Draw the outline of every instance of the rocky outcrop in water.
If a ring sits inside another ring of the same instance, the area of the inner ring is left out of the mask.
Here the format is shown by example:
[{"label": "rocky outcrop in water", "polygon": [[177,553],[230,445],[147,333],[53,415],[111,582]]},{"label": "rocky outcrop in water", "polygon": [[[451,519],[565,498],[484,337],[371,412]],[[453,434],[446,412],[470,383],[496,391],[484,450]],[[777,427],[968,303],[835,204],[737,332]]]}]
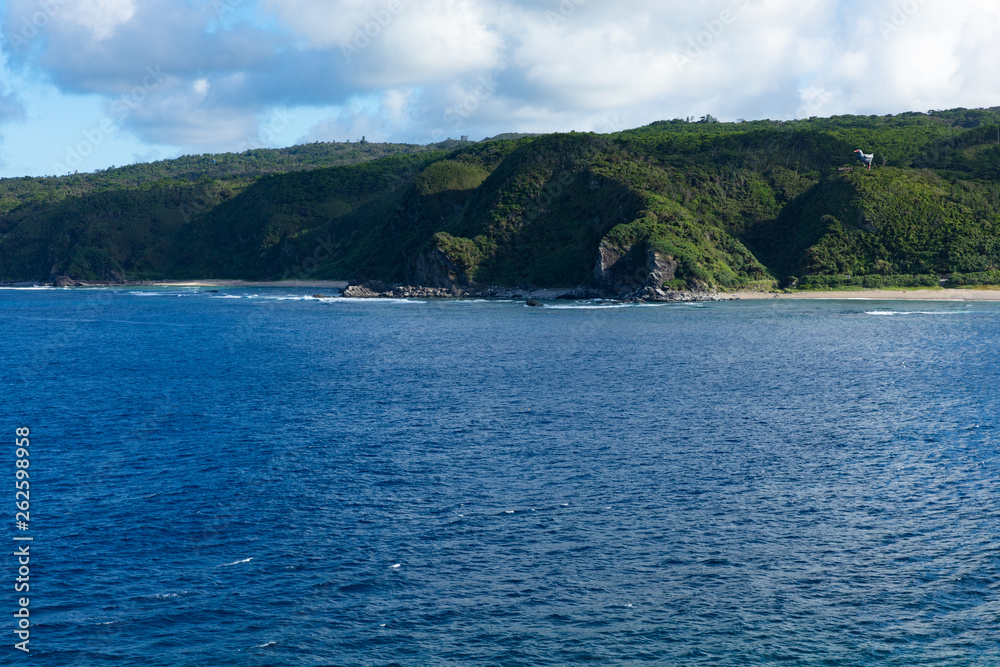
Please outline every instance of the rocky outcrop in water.
[{"label": "rocky outcrop in water", "polygon": [[342,296],[348,298],[385,298],[400,299],[415,298],[419,299],[434,298],[470,298],[508,300],[526,299],[537,303],[541,299],[578,300],[610,299],[628,303],[651,302],[688,302],[729,300],[735,297],[710,291],[678,291],[642,285],[632,289],[624,288],[615,294],[582,286],[571,289],[537,289],[525,287],[466,286],[435,287],[406,285],[387,285],[379,281],[351,282],[343,291]]},{"label": "rocky outcrop in water", "polygon": [[411,285],[387,285],[379,281],[368,281],[363,283],[351,282],[343,291],[342,296],[348,298],[458,298],[476,295],[456,286],[444,287],[415,286]]},{"label": "rocky outcrop in water", "polygon": [[617,300],[627,303],[676,302],[697,302],[734,300],[738,297],[727,294],[712,291],[668,290],[646,286],[623,296],[618,296]]},{"label": "rocky outcrop in water", "polygon": [[58,276],[52,282],[53,286],[58,287],[71,287],[83,285],[80,282],[69,277],[65,276]]}]

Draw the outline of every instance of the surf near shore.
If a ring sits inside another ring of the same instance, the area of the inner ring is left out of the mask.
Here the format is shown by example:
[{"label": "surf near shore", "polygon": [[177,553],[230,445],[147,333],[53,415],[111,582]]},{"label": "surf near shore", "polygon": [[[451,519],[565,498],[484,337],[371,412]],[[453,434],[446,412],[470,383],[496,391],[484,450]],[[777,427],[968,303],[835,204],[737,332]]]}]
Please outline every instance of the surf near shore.
[{"label": "surf near shore", "polygon": [[754,292],[746,291],[729,293],[736,298],[743,300],[776,299],[884,300],[924,300],[947,301],[1000,301],[1000,289],[994,288],[977,289],[973,288],[931,288],[927,289],[888,290],[881,289],[861,290],[770,292]]},{"label": "surf near shore", "polygon": [[348,285],[348,281],[308,280],[271,281],[217,280],[207,279],[203,280],[177,281],[162,281],[142,283],[143,286],[170,287],[291,287],[337,289],[342,290]]},{"label": "surf near shore", "polygon": [[[526,298],[546,300],[564,299],[585,300],[597,298],[630,301],[701,301],[791,299],[864,300],[1000,301],[1000,287],[963,288],[891,289],[870,289],[815,291],[791,291],[673,292],[662,290],[663,294],[631,294],[623,299],[621,295],[610,295],[588,287],[565,288],[513,287],[437,288],[397,285],[389,286],[373,281],[363,284],[348,281],[318,280],[251,281],[228,279],[211,279],[109,282],[93,282],[67,280],[54,283],[58,287],[128,287],[207,288],[244,287],[305,288],[341,291],[348,298],[490,298],[511,299]],[[4,283],[4,287],[32,287],[39,283]]]}]

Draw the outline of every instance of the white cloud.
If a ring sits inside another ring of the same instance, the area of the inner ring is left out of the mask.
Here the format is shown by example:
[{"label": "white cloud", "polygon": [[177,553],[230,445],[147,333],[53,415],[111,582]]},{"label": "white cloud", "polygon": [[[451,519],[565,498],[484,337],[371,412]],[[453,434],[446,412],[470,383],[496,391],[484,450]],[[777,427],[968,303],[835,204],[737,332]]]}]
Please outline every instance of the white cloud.
[{"label": "white cloud", "polygon": [[364,35],[365,24],[369,22],[368,38],[378,34],[393,22],[403,10],[401,1],[376,3],[363,0],[264,0],[265,8],[276,15],[278,19],[293,30],[311,46],[319,48],[338,48],[352,43],[358,30]]},{"label": "white cloud", "polygon": [[836,91],[838,113],[889,113],[970,106],[976,107],[1000,104],[1000,90],[992,70],[1000,56],[1000,46],[993,36],[1000,25],[1000,8],[995,3],[969,0],[960,6],[932,3],[928,0],[906,0],[902,2],[874,3],[847,25],[840,53],[835,54],[818,69],[818,78],[827,88]]},{"label": "white cloud", "polygon": [[523,42],[515,48],[511,62],[521,73],[536,95],[547,98],[553,103],[581,109],[604,109],[649,101],[667,93],[680,76],[672,53],[653,44],[639,40],[627,25],[611,23],[599,26],[581,25],[578,29],[564,32],[539,23],[526,32]]},{"label": "white cloud", "polygon": [[[48,82],[71,94],[104,96],[110,103],[141,86],[149,66],[162,71],[170,83],[158,88],[120,124],[144,141],[206,151],[246,139],[272,107],[306,109],[304,127],[332,107],[340,110],[312,128],[311,139],[361,137],[427,142],[434,134],[482,136],[504,132],[607,129],[609,117],[627,127],[680,116],[712,114],[724,119],[882,113],[1000,104],[996,63],[1000,61],[1000,7],[992,0],[965,0],[947,5],[929,0],[626,0],[610,4],[587,0],[367,0],[240,0],[240,10],[221,24],[210,0],[7,0],[3,24],[11,73]],[[0,104],[0,122],[14,122],[16,99]]]},{"label": "white cloud", "polygon": [[79,35],[85,39],[100,42],[112,37],[119,27],[133,19],[136,13],[135,0],[8,0],[6,4],[5,32],[9,46],[19,49],[24,47],[39,35],[54,32],[64,32]]},{"label": "white cloud", "polygon": [[330,50],[331,57],[340,61],[361,88],[391,87],[416,83],[433,83],[474,71],[496,68],[502,55],[503,39],[490,24],[493,13],[488,4],[471,0],[427,0],[419,4],[405,0],[334,0],[265,0],[265,6],[311,47]]},{"label": "white cloud", "polygon": [[59,7],[54,13],[54,20],[60,21],[65,20],[76,24],[89,30],[94,40],[99,41],[105,40],[112,36],[118,27],[132,19],[136,11],[134,0],[81,0],[69,1],[65,0],[61,3],[56,3]]},{"label": "white cloud", "polygon": [[364,137],[369,141],[400,141],[399,137],[407,132],[411,126],[419,103],[418,97],[412,89],[399,88],[389,90],[380,96],[372,98],[359,98],[353,99],[339,109],[337,114],[320,121],[312,126],[307,135],[301,139],[302,142],[323,141],[339,141],[356,140]]}]

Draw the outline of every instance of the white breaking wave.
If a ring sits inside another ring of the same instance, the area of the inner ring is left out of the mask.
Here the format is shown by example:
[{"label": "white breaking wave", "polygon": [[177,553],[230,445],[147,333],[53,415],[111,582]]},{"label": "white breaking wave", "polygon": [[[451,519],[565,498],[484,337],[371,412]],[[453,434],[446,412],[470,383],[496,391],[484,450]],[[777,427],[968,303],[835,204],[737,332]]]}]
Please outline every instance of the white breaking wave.
[{"label": "white breaking wave", "polygon": [[32,291],[47,290],[51,290],[68,289],[66,288],[60,288],[49,286],[30,286],[22,287],[2,286],[0,290],[15,290]]},{"label": "white breaking wave", "polygon": [[240,564],[244,564],[249,562],[253,560],[253,558],[248,558],[240,560],[220,566],[221,567],[227,567],[236,565]]},{"label": "white breaking wave", "polygon": [[325,300],[327,299],[319,299],[313,296],[297,295],[284,295],[282,296],[269,296],[259,297],[265,300],[288,301],[305,301],[310,300],[314,301]]},{"label": "white breaking wave", "polygon": [[156,594],[148,596],[142,596],[147,599],[164,600],[178,598],[188,593],[188,591],[182,591],[178,593],[170,593]]},{"label": "white breaking wave", "polygon": [[588,304],[566,305],[547,305],[543,308],[552,309],[613,309],[633,307],[633,304],[626,304],[617,303],[613,304]]},{"label": "white breaking wave", "polygon": [[966,314],[972,311],[865,311],[866,315],[885,316],[908,315],[947,315]]},{"label": "white breaking wave", "polygon": [[318,300],[324,303],[351,303],[355,304],[362,303],[401,304],[425,304],[428,302],[419,300],[407,299],[383,298],[354,298],[335,297]]},{"label": "white breaking wave", "polygon": [[545,305],[544,308],[555,309],[606,309],[629,308],[647,308],[670,307],[685,306],[706,307],[705,303],[685,302],[654,302],[632,303],[606,302],[588,302],[583,303],[552,305]]},{"label": "white breaking wave", "polygon": [[[145,297],[189,297],[197,295],[199,292],[195,291],[179,292],[174,291],[168,292],[156,292],[132,291],[127,293],[132,296]],[[81,288],[72,288],[76,290]]]}]

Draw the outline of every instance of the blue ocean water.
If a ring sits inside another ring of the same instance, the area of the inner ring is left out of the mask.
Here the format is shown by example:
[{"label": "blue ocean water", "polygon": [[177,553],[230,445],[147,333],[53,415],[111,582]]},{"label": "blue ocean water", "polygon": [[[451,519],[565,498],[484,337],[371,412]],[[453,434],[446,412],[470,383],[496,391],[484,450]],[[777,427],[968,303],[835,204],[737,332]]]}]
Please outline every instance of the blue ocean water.
[{"label": "blue ocean water", "polygon": [[[726,665],[1000,665],[1000,475],[998,451],[1000,304],[951,302],[771,301],[645,306],[550,302],[538,309],[516,302],[316,301],[306,289],[190,289],[0,290],[0,367],[3,428],[31,427],[32,656],[1,646],[5,664],[66,665],[500,665],[629,664]],[[1,576],[14,580],[15,558],[0,559]],[[0,475],[15,476],[12,446]],[[10,614],[1,634],[14,643]],[[14,610],[16,596],[9,588],[4,605]],[[7,543],[15,534],[11,502]]]}]

